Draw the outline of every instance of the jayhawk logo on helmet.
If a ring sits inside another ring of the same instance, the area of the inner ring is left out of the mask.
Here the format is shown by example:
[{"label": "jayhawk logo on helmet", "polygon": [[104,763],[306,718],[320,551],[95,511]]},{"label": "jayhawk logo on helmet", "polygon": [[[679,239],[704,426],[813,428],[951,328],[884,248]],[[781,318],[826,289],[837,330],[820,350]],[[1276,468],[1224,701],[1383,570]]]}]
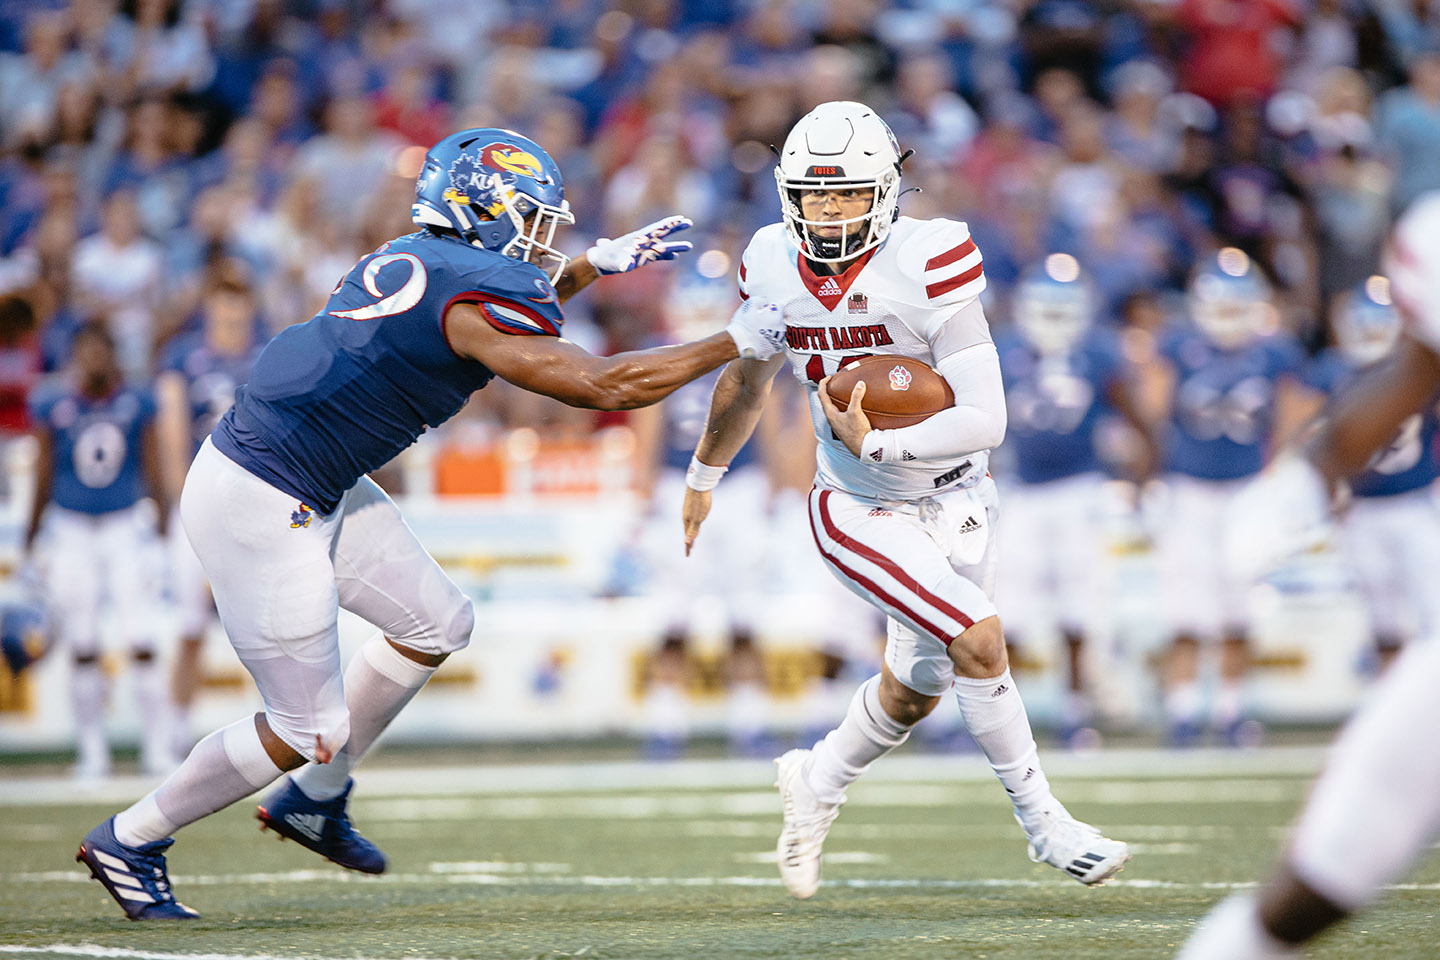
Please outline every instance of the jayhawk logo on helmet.
[{"label": "jayhawk logo on helmet", "polygon": [[548,182],[540,160],[532,154],[510,144],[500,143],[492,143],[479,150],[479,163],[492,169],[526,176],[543,183]]}]

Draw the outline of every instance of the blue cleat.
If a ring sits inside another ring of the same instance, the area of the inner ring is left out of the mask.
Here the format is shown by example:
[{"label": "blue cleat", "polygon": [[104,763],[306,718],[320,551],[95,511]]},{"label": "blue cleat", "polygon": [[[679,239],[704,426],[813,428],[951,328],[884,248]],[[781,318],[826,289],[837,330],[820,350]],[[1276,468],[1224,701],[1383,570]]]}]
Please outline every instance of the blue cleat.
[{"label": "blue cleat", "polygon": [[173,919],[178,920],[199,919],[199,912],[175,900],[168,877],[164,852],[175,842],[170,838],[134,847],[123,845],[115,837],[112,817],[90,831],[83,840],[75,859],[89,867],[92,877],[100,882],[131,920]]},{"label": "blue cleat", "polygon": [[288,775],[275,790],[260,804],[256,815],[264,829],[274,830],[283,839],[291,839],[345,868],[373,874],[383,873],[386,868],[386,859],[382,852],[353,827],[346,811],[348,794],[353,787],[353,779],[347,781],[344,791],[333,799],[321,801],[310,799]]}]

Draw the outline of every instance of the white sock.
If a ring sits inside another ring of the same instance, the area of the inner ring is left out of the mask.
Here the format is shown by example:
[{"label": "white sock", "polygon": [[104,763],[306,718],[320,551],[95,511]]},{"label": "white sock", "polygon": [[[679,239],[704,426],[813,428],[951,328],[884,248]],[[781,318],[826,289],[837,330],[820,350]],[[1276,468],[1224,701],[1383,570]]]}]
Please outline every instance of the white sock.
[{"label": "white sock", "polygon": [[911,728],[891,718],[882,708],[879,697],[880,677],[878,673],[861,685],[852,698],[845,717],[840,725],[814,746],[806,775],[807,782],[821,803],[838,803],[843,800],[847,786],[860,777],[872,762],[894,749],[908,738]]},{"label": "white sock", "polygon": [[136,657],[130,666],[138,714],[142,720],[140,748],[141,766],[146,772],[157,771],[171,761],[171,727],[173,716],[166,687],[167,679],[154,658],[143,659]]},{"label": "white sock", "polygon": [[1277,940],[1266,931],[1260,921],[1253,895],[1234,895],[1222,902],[1203,921],[1178,955],[1177,960],[1286,960],[1300,955],[1298,949],[1290,947]]},{"label": "white sock", "polygon": [[117,839],[123,844],[135,846],[166,838],[179,828],[221,809],[274,781],[282,772],[269,757],[256,729],[254,716],[249,716],[203,738],[178,768],[152,792],[116,816],[114,826]]},{"label": "white sock", "polygon": [[981,679],[957,677],[954,687],[962,716],[969,731],[985,754],[998,778],[1010,796],[1017,815],[1028,832],[1037,823],[1040,812],[1058,806],[1051,794],[1047,778],[1040,766],[1037,748],[1024,706],[1008,669],[995,678]]},{"label": "white sock", "polygon": [[1212,711],[1212,722],[1215,729],[1226,730],[1243,717],[1243,683],[1235,680],[1222,680],[1216,693]]},{"label": "white sock", "polygon": [[306,795],[315,800],[333,799],[344,791],[352,770],[387,726],[428,680],[436,668],[418,663],[401,654],[381,635],[377,634],[360,649],[346,670],[343,681],[350,720],[350,734],[346,744],[328,764],[309,763],[291,778]]},{"label": "white sock", "polygon": [[71,677],[72,706],[75,724],[78,760],[77,767],[85,774],[104,775],[109,771],[109,749],[104,728],[105,705],[108,693],[108,680],[99,659],[82,662],[73,662]]}]

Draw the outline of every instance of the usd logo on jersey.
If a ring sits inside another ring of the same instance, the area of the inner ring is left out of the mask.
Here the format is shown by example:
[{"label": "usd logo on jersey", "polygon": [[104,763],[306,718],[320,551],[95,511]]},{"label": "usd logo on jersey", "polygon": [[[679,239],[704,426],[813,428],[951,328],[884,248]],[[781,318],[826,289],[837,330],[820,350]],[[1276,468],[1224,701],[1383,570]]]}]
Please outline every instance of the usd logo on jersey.
[{"label": "usd logo on jersey", "polygon": [[290,527],[293,529],[307,528],[313,516],[311,509],[303,503],[298,505],[298,509],[292,511]]},{"label": "usd logo on jersey", "polygon": [[898,391],[907,391],[912,381],[912,375],[906,367],[897,364],[889,373],[889,380],[892,389]]}]

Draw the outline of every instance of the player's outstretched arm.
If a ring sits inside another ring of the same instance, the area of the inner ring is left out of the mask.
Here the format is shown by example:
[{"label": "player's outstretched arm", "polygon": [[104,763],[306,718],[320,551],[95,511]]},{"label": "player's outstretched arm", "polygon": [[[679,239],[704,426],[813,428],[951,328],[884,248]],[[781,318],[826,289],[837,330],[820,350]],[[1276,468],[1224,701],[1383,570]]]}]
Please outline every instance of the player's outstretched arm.
[{"label": "player's outstretched arm", "polygon": [[778,311],[739,311],[725,331],[691,343],[597,357],[564,340],[552,337],[512,335],[493,328],[474,304],[462,303],[451,306],[445,316],[446,333],[453,351],[481,363],[497,375],[515,385],[577,407],[607,410],[631,409],[655,403],[683,385],[741,355],[762,358],[773,356],[783,345],[783,320],[777,328]]},{"label": "player's outstretched arm", "polygon": [[1432,405],[1440,385],[1440,356],[1426,346],[1403,335],[1389,357],[1363,373],[1350,388],[1338,396],[1326,411],[1317,430],[1305,447],[1305,455],[1328,481],[1333,482],[1361,473],[1375,452],[1391,442],[1402,424],[1408,417]]}]

